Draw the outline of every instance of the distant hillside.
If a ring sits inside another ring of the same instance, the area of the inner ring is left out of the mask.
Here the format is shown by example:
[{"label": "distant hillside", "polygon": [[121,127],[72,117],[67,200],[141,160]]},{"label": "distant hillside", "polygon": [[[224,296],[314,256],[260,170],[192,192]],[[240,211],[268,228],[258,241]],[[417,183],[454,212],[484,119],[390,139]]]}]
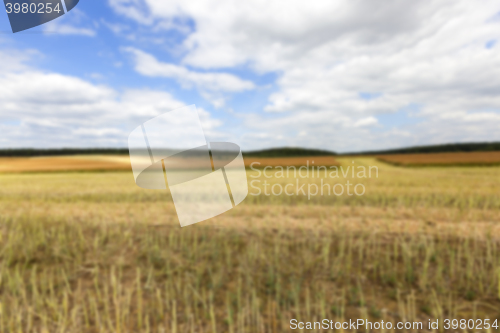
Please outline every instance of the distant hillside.
[{"label": "distant hillside", "polygon": [[274,148],[256,151],[244,152],[244,157],[289,157],[312,156],[327,156],[338,155],[334,152],[329,151],[313,149],[284,147],[282,148]]},{"label": "distant hillside", "polygon": [[341,155],[375,155],[398,154],[430,153],[462,152],[481,152],[500,151],[500,142],[485,142],[481,143],[454,143],[437,145],[423,146],[419,146],[404,148],[386,150],[372,151],[357,152],[340,154]]}]

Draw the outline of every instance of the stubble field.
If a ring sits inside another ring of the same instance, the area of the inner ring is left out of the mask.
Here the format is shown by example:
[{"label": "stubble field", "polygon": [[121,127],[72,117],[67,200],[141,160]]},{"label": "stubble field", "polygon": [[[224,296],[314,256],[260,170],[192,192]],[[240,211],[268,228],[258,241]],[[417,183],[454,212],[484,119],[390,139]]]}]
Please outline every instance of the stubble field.
[{"label": "stubble field", "polygon": [[[370,158],[337,158],[343,168],[377,166],[379,177],[361,178],[348,172],[337,177],[282,177],[274,167],[266,173],[248,169],[249,182],[255,181],[246,200],[234,209],[211,220],[180,229],[169,192],[137,188],[129,171],[0,174],[0,332],[289,332],[291,319],[305,322],[326,319],[341,321],[360,318],[383,322],[417,321],[427,323],[429,319],[500,319],[500,167],[405,168],[387,165]],[[264,195],[264,184],[296,184],[297,180],[306,185],[364,184],[365,195],[277,195]],[[486,332],[499,331],[490,327]]]},{"label": "stubble field", "polygon": [[448,166],[452,165],[457,166],[485,166],[500,165],[500,151],[492,151],[488,152],[457,152],[435,153],[403,154],[377,155],[379,160],[395,165],[408,166]]}]

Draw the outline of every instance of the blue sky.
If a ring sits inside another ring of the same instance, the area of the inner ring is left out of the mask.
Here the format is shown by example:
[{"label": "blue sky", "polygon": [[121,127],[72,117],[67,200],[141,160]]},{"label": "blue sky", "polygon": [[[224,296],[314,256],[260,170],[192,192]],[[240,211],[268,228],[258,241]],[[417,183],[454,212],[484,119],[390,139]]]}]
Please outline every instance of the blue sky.
[{"label": "blue sky", "polygon": [[59,19],[24,32],[12,34],[6,13],[0,19],[0,147],[126,147],[128,133],[140,123],[157,115],[185,105],[197,104],[208,140],[229,140],[240,144],[245,150],[282,146],[296,146],[345,151],[367,150],[449,142],[490,141],[500,140],[500,55],[497,41],[500,37],[500,6],[497,1],[486,1],[479,7],[468,1],[434,1],[402,5],[396,1],[375,1],[363,4],[341,0],[310,3],[292,1],[284,8],[279,1],[254,0],[236,5],[230,1],[190,1],[117,0],[95,1],[81,0],[76,8]]}]

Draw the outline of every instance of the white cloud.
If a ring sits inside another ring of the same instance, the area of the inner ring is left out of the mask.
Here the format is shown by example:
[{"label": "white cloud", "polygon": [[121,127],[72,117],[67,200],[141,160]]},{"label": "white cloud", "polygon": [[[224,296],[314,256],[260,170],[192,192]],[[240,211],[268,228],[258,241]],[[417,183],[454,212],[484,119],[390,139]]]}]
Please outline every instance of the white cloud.
[{"label": "white cloud", "polygon": [[[267,138],[261,145],[304,144],[330,149],[349,150],[451,141],[476,140],[500,140],[500,94],[500,46],[489,42],[500,39],[500,4],[494,0],[483,1],[480,6],[468,0],[423,1],[405,2],[393,0],[358,1],[334,0],[307,2],[301,1],[255,0],[236,3],[229,0],[170,1],[138,0],[111,0],[110,4],[116,11],[145,24],[177,18],[191,18],[197,28],[182,42],[186,53],[181,63],[194,67],[209,69],[248,66],[258,73],[269,72],[279,73],[276,92],[270,95],[265,111],[279,114],[253,116],[239,131],[249,137],[267,127],[274,139]],[[381,114],[394,114],[413,105],[419,106],[412,113],[412,122],[401,126],[398,122],[376,125]],[[360,92],[381,94],[378,98],[366,100],[360,97]],[[184,75],[177,69],[164,67],[165,75]],[[304,131],[315,134],[306,141],[298,135]]]},{"label": "white cloud", "polygon": [[241,79],[234,75],[226,73],[202,72],[192,71],[184,67],[168,63],[164,63],[159,61],[153,56],[140,50],[133,48],[126,48],[125,50],[134,55],[135,70],[142,75],[153,77],[163,77],[172,78],[180,82],[184,87],[189,88],[193,86],[205,91],[236,92],[254,89],[255,85],[250,81]]},{"label": "white cloud", "polygon": [[93,104],[97,101],[113,97],[113,90],[104,86],[97,86],[78,78],[54,73],[46,73],[35,71],[27,71],[20,73],[6,73],[0,77],[0,85],[2,88],[0,91],[0,100],[7,101],[11,104],[13,109],[19,109],[24,107],[42,105],[84,105]]},{"label": "white cloud", "polygon": [[120,14],[135,20],[142,24],[147,25],[152,24],[154,19],[153,16],[147,13],[147,6],[140,0],[109,0],[110,5],[116,10],[116,12]]},{"label": "white cloud", "polygon": [[[165,36],[140,36],[144,30],[159,32],[175,29],[186,36],[174,50],[184,56],[179,64],[161,62],[157,57],[135,48],[126,49],[133,57],[135,70],[144,76],[172,78],[186,88],[194,88],[217,108],[228,104],[228,93],[257,90],[256,84],[229,73],[230,68],[246,68],[258,73],[276,73],[278,78],[263,110],[237,110],[229,116],[234,125],[225,128],[229,135],[240,137],[246,149],[269,146],[292,145],[342,150],[359,150],[450,141],[500,140],[500,44],[490,42],[500,40],[500,4],[493,0],[482,1],[481,5],[465,0],[399,2],[395,0],[353,1],[346,0],[302,1],[253,0],[237,3],[227,0],[162,1],[144,0],[108,0],[116,12],[138,22],[139,30],[115,23],[101,22],[115,32],[143,46],[148,42],[162,44]],[[28,66],[40,56],[36,51],[23,52],[1,49],[0,54],[0,131],[22,143],[59,145],[64,144],[107,145],[120,144],[133,124],[184,104],[168,93],[154,90],[119,90],[71,76],[41,71]],[[43,28],[62,33],[94,36],[99,26],[75,10]],[[208,114],[205,119],[214,136],[221,135],[216,129],[222,125]],[[169,45],[163,49],[174,49]]]},{"label": "white cloud", "polygon": [[112,23],[107,21],[103,19],[101,19],[101,23],[109,29],[115,34],[119,35],[131,29],[128,25],[117,23]]},{"label": "white cloud", "polygon": [[28,50],[20,51],[15,49],[11,49],[5,48],[7,49],[0,50],[0,73],[10,72],[14,72],[26,69],[27,68],[26,61],[31,60],[37,56],[42,56],[35,50]]},{"label": "white cloud", "polygon": [[46,33],[55,33],[65,35],[79,35],[92,37],[96,35],[96,31],[92,29],[88,28],[77,27],[67,24],[60,24],[54,21],[54,23],[46,23],[49,25],[46,27],[44,27]]},{"label": "white cloud", "polygon": [[79,35],[83,36],[94,37],[96,34],[97,23],[93,22],[85,13],[75,7],[71,12],[71,14],[64,15],[56,20],[51,21],[43,25],[43,29],[46,34]]},{"label": "white cloud", "polygon": [[[0,147],[126,147],[128,134],[138,125],[162,113],[184,106],[183,102],[164,91],[141,89],[132,89],[119,91],[107,86],[94,84],[80,78],[37,70],[19,60],[15,71],[7,69],[0,72],[0,131],[2,135],[0,139]],[[199,108],[200,118],[204,127],[215,134],[221,123],[204,110]]]},{"label": "white cloud", "polygon": [[378,120],[374,117],[365,117],[367,118],[363,118],[355,122],[353,126],[356,127],[361,127],[370,126],[374,125],[378,123]]}]

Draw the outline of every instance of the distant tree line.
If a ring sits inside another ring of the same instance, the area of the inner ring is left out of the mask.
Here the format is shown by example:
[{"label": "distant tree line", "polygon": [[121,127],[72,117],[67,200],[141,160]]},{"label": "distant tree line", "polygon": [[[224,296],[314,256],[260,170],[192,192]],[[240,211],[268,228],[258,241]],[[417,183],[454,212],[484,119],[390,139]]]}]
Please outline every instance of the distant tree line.
[{"label": "distant tree line", "polygon": [[35,149],[27,148],[25,149],[4,149],[0,150],[0,157],[25,157],[48,156],[53,156],[76,155],[115,155],[128,154],[129,152],[127,148],[82,148],[84,149],[76,148],[50,149]]},{"label": "distant tree line", "polygon": [[296,148],[284,147],[282,148],[274,148],[256,151],[244,152],[244,157],[289,157],[312,156],[326,156],[337,155],[335,152],[323,150],[302,148]]},{"label": "distant tree line", "polygon": [[[500,142],[486,142],[482,143],[457,143],[437,145],[412,147],[386,150],[346,153],[338,154],[332,151],[324,150],[293,147],[286,147],[244,152],[244,157],[296,157],[307,156],[362,155],[399,154],[424,153],[463,152],[477,152],[500,151]],[[48,156],[81,155],[125,155],[129,153],[128,148],[74,148],[52,149],[40,149],[25,148],[21,149],[0,149],[0,157],[25,157]]]},{"label": "distant tree line", "polygon": [[343,155],[370,155],[393,154],[404,154],[427,153],[434,153],[457,152],[479,152],[500,151],[500,142],[484,142],[480,143],[456,143],[436,145],[423,146],[419,146],[404,148],[386,150],[372,151],[368,151],[356,153],[352,153],[342,154]]}]

